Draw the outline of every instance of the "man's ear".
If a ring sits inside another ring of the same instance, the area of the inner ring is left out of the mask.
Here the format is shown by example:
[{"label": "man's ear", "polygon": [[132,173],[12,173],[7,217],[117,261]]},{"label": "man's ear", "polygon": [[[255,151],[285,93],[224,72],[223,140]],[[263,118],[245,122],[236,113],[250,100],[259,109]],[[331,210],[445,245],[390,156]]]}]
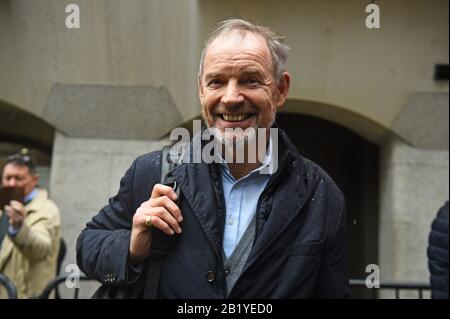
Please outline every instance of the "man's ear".
[{"label": "man's ear", "polygon": [[32,180],[34,184],[34,186],[38,185],[39,180],[40,178],[39,174],[35,173],[37,174],[32,175]]},{"label": "man's ear", "polygon": [[291,78],[289,74],[290,73],[284,72],[281,78],[278,83],[277,88],[277,98],[276,107],[278,108],[282,106],[285,102],[287,98],[290,86]]}]

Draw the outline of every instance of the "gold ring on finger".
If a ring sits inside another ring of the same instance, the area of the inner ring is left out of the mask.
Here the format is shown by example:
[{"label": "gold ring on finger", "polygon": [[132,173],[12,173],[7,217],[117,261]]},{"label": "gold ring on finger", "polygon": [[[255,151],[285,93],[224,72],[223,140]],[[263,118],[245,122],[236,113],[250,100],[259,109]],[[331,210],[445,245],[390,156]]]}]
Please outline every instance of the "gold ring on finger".
[{"label": "gold ring on finger", "polygon": [[145,223],[146,226],[150,228],[151,227],[153,226],[152,220],[152,216],[147,216]]}]

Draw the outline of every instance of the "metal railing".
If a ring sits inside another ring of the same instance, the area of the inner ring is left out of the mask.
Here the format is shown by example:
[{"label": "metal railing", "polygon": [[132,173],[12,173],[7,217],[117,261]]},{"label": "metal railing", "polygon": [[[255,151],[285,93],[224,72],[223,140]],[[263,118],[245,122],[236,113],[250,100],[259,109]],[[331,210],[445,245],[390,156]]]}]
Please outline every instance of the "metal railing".
[{"label": "metal railing", "polygon": [[[50,295],[58,286],[60,284],[66,281],[68,277],[67,275],[62,275],[54,278],[49,282],[41,293],[41,294],[36,297],[38,299],[48,299]],[[74,298],[72,299],[78,299],[79,295],[79,287],[74,287]],[[77,278],[81,281],[89,281],[93,280],[83,275]]]},{"label": "metal railing", "polygon": [[7,277],[4,275],[0,273],[0,286],[3,286],[6,290],[8,297],[8,299],[17,299],[17,291],[15,286],[11,280]]},{"label": "metal railing", "polygon": [[400,299],[400,290],[414,290],[418,292],[418,299],[423,299],[423,290],[431,290],[430,284],[425,283],[421,283],[389,282],[380,282],[379,287],[377,288],[367,288],[365,279],[350,279],[350,287],[356,287],[365,288],[372,292],[374,298],[377,298],[376,294],[380,289],[391,290],[395,290],[395,299]]},{"label": "metal railing", "polygon": [[[363,288],[366,290],[371,292],[373,298],[377,298],[377,293],[382,289],[395,291],[395,298],[400,300],[400,290],[418,291],[418,299],[424,299],[423,291],[431,290],[430,285],[425,283],[416,283],[394,282],[380,282],[379,287],[370,289],[368,288],[364,279],[350,279],[350,286],[353,288]],[[51,293],[62,283],[66,281],[68,277],[65,274],[54,278],[48,283],[40,295],[35,298],[40,299],[48,299]],[[0,285],[4,286],[7,292],[9,299],[17,299],[17,291],[15,286],[9,278],[0,273]],[[74,286],[74,299],[78,299],[79,295],[79,288]],[[80,281],[90,281],[94,280],[82,275],[79,278]]]}]

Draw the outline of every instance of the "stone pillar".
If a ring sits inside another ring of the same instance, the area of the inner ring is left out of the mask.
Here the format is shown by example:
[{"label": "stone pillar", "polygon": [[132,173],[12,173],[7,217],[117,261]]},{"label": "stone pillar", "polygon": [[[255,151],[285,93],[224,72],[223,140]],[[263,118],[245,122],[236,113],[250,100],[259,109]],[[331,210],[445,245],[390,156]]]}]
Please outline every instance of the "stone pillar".
[{"label": "stone pillar", "polygon": [[[438,210],[449,197],[449,150],[428,150],[420,149],[409,146],[399,139],[394,137],[389,137],[384,142],[381,150],[380,173],[380,191],[381,197],[380,206],[379,249],[380,275],[381,282],[396,281],[429,283],[429,276],[426,252],[431,223]],[[417,292],[401,293],[401,297],[417,298]],[[393,293],[381,291],[380,298],[393,298]]]}]

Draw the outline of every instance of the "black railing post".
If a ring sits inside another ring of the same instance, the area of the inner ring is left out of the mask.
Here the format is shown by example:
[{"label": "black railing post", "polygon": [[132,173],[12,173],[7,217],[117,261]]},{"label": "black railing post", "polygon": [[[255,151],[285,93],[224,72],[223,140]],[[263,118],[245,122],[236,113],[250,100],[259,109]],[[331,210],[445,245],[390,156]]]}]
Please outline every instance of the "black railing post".
[{"label": "black railing post", "polygon": [[[423,300],[423,290],[431,290],[431,286],[427,283],[423,283],[389,282],[385,282],[379,284],[379,289],[390,289],[395,291],[395,298],[400,300],[400,290],[414,290],[418,291],[418,298]],[[370,289],[366,285],[365,280],[359,279],[350,279],[350,287],[364,287]],[[377,291],[372,287],[372,295],[375,299]]]}]

